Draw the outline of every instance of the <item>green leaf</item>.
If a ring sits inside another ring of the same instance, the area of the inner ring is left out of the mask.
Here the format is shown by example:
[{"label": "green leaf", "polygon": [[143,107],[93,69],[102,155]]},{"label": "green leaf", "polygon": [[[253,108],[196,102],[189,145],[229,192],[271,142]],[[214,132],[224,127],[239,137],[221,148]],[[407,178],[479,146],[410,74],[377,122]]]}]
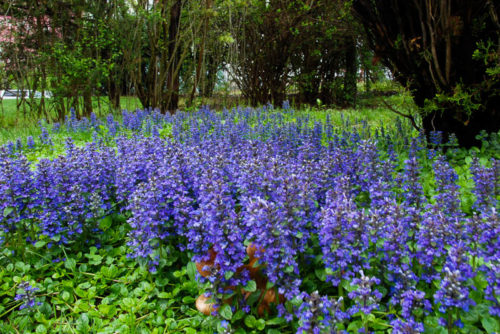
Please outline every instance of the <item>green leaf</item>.
[{"label": "green leaf", "polygon": [[358,330],[362,328],[363,326],[362,322],[359,320],[358,320],[350,323],[347,329],[347,331],[351,333],[358,332]]},{"label": "green leaf", "polygon": [[467,325],[466,324],[462,330],[462,333],[473,334],[481,334],[485,332],[472,325],[468,324]]},{"label": "green leaf", "polygon": [[102,262],[103,257],[99,255],[95,254],[91,255],[86,255],[89,259],[89,264],[94,265],[100,265]]},{"label": "green leaf", "polygon": [[61,297],[64,301],[68,301],[70,298],[70,293],[68,291],[64,291],[61,293]]},{"label": "green leaf", "polygon": [[111,227],[113,221],[111,215],[109,215],[103,218],[99,221],[99,228],[104,231],[105,231]]},{"label": "green leaf", "polygon": [[463,312],[460,317],[463,322],[464,320],[464,323],[474,324],[475,323],[479,320],[479,315],[478,308],[475,306],[474,306],[467,312]]},{"label": "green leaf", "polygon": [[64,263],[65,268],[69,270],[74,271],[76,268],[76,260],[72,258],[68,258]]},{"label": "green leaf", "polygon": [[484,328],[487,332],[488,333],[496,333],[500,332],[500,327],[499,320],[492,317],[484,317],[481,319],[481,323]]},{"label": "green leaf", "polygon": [[325,269],[321,268],[317,268],[319,269],[315,269],[315,274],[318,279],[323,282],[327,281],[326,280],[326,273]]},{"label": "green leaf", "polygon": [[266,323],[264,319],[258,319],[256,323],[256,326],[255,327],[260,331],[264,330],[264,329],[266,325]]},{"label": "green leaf", "polygon": [[185,304],[190,304],[194,302],[195,302],[195,298],[194,298],[191,296],[186,296],[182,298],[182,302]]},{"label": "green leaf", "polygon": [[246,301],[249,306],[251,306],[256,302],[258,301],[261,295],[261,291],[256,291],[252,293],[251,294]]},{"label": "green leaf", "polygon": [[268,329],[267,332],[267,334],[280,334],[281,332],[281,331],[274,329]]},{"label": "green leaf", "polygon": [[269,325],[280,325],[286,322],[286,320],[282,318],[278,317],[277,317],[270,319],[266,321],[266,324]]},{"label": "green leaf", "polygon": [[126,309],[130,309],[136,306],[136,299],[126,297],[128,298],[123,298],[121,303],[125,308]]},{"label": "green leaf", "polygon": [[80,287],[82,289],[87,289],[91,287],[92,285],[92,284],[88,282],[85,282],[78,285],[78,287]]},{"label": "green leaf", "polygon": [[195,281],[196,275],[197,270],[196,265],[194,262],[189,262],[187,266],[187,271],[188,277],[189,277],[191,281]]},{"label": "green leaf", "polygon": [[165,299],[170,299],[172,296],[172,294],[168,292],[161,292],[158,294],[158,298]]},{"label": "green leaf", "polygon": [[173,275],[175,278],[179,278],[185,275],[186,274],[185,270],[180,270],[182,271],[174,271]]},{"label": "green leaf", "polygon": [[231,320],[233,313],[230,306],[231,305],[225,304],[219,308],[219,313],[223,318],[227,320]]},{"label": "green leaf", "polygon": [[46,241],[37,241],[34,246],[36,248],[40,248],[44,247],[47,243]]},{"label": "green leaf", "polygon": [[3,216],[6,217],[11,214],[14,210],[14,208],[12,207],[6,207],[5,209],[4,207]]},{"label": "green leaf", "polygon": [[249,292],[255,292],[257,288],[257,285],[255,281],[254,280],[250,280],[250,282],[249,280],[244,288],[244,290],[248,291]]},{"label": "green leaf", "polygon": [[224,277],[225,275],[225,279],[228,280],[234,275],[234,272],[230,271],[226,271]]},{"label": "green leaf", "polygon": [[243,310],[239,310],[233,315],[232,319],[233,323],[235,321],[237,321],[241,319],[245,316],[245,312]]},{"label": "green leaf", "polygon": [[42,324],[41,324],[37,326],[36,329],[36,333],[47,333],[47,328]]},{"label": "green leaf", "polygon": [[254,328],[255,327],[256,319],[253,315],[249,315],[245,317],[244,322],[246,326],[250,328]]}]

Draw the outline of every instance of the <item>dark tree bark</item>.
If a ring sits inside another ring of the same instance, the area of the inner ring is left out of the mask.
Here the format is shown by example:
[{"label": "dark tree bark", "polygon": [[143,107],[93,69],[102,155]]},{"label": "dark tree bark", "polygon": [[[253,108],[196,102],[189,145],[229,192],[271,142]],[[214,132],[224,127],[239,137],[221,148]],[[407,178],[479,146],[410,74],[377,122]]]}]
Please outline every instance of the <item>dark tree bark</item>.
[{"label": "dark tree bark", "polygon": [[179,89],[180,87],[178,65],[180,60],[180,48],[178,44],[180,19],[181,17],[181,0],[177,0],[172,4],[170,11],[170,18],[168,40],[168,53],[172,58],[172,63],[168,70],[167,79],[167,90],[170,96],[166,109],[173,113],[178,109],[179,95]]},{"label": "dark tree bark", "polygon": [[344,87],[344,95],[345,105],[354,107],[356,105],[357,87],[357,74],[358,68],[357,53],[356,40],[355,36],[348,36],[347,39],[345,57],[345,62],[346,70],[345,68]]},{"label": "dark tree bark", "polygon": [[108,95],[112,108],[116,110],[120,108],[120,101],[121,91],[119,85],[119,81],[118,84],[115,80],[114,76],[110,76],[109,83],[108,91]]},{"label": "dark tree bark", "polygon": [[[372,47],[376,54],[393,73],[396,79],[411,90],[415,102],[421,111],[423,121],[422,125],[427,134],[431,131],[442,131],[445,138],[452,133],[456,135],[460,145],[467,147],[478,144],[475,137],[482,129],[493,133],[500,129],[500,80],[497,75],[489,75],[487,69],[498,66],[498,43],[500,31],[496,25],[494,17],[500,11],[500,4],[493,5],[489,0],[468,1],[463,0],[355,0],[353,4],[354,11],[365,27]],[[483,51],[484,55],[478,58],[473,56],[477,49],[493,43],[493,48]]]},{"label": "dark tree bark", "polygon": [[205,98],[212,97],[216,82],[217,78],[217,74],[218,68],[217,64],[214,58],[211,54],[207,54],[205,63],[206,69],[206,77],[201,86],[201,95]]},{"label": "dark tree bark", "polygon": [[85,117],[89,118],[92,112],[92,91],[88,89],[85,89],[83,93],[83,109],[82,116]]}]

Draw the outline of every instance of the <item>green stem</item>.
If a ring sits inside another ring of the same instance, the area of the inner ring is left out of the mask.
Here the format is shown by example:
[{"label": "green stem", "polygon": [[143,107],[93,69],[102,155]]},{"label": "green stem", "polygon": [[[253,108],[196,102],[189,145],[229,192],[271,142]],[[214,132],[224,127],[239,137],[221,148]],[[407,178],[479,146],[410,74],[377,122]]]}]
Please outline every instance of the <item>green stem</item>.
[{"label": "green stem", "polygon": [[23,303],[19,303],[17,304],[8,310],[1,314],[0,315],[0,319],[2,318],[16,308],[17,308]]},{"label": "green stem", "polygon": [[476,269],[476,253],[477,245],[474,241],[473,246],[473,251],[472,264],[473,270],[475,273]]},{"label": "green stem", "polygon": [[451,311],[448,311],[448,333],[450,334],[454,334],[453,318],[452,313]]},{"label": "green stem", "polygon": [[344,299],[343,301],[344,293],[343,288],[341,284],[341,282],[340,280],[338,287],[338,292],[339,298],[342,297],[341,303],[340,308],[341,306],[341,311],[344,312],[345,310]]}]

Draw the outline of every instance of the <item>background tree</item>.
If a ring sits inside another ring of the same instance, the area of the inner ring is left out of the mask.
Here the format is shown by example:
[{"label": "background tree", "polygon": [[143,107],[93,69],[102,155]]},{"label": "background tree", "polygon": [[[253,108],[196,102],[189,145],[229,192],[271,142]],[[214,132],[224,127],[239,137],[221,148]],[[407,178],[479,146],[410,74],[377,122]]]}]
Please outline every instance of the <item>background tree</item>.
[{"label": "background tree", "polygon": [[357,93],[358,65],[358,48],[361,46],[358,41],[362,32],[359,25],[354,23],[350,10],[349,2],[341,1],[321,1],[316,3],[308,18],[296,29],[296,37],[295,46],[291,55],[291,67],[294,74],[293,82],[299,91],[299,101],[303,103],[316,104],[318,99],[324,104],[329,105],[334,104],[346,106],[354,106]]},{"label": "background tree", "polygon": [[190,54],[190,49],[195,38],[199,33],[202,24],[200,18],[203,10],[194,2],[175,0],[163,0],[152,3],[146,0],[134,2],[132,16],[135,21],[132,31],[128,33],[132,40],[132,49],[126,50],[128,68],[135,92],[144,107],[160,108],[164,112],[168,110],[174,112],[178,108],[180,83],[180,73],[182,65]]},{"label": "background tree", "polygon": [[391,70],[398,81],[409,88],[416,104],[420,108],[423,128],[428,133],[433,130],[442,131],[446,137],[453,132],[462,146],[470,146],[476,143],[475,137],[481,130],[498,131],[500,127],[500,90],[499,49],[500,27],[498,19],[500,3],[487,0],[470,1],[462,0],[354,0],[353,7],[355,15],[359,18],[366,29],[372,48],[386,66]]},{"label": "background tree", "polygon": [[[5,63],[9,63],[8,70],[14,78],[18,89],[42,92],[42,99],[36,99],[31,96],[21,97],[19,107],[25,108],[26,103],[32,112],[36,112],[38,118],[43,116],[48,119],[55,118],[49,113],[53,108],[56,112],[56,119],[63,120],[70,107],[75,107],[77,115],[89,116],[92,111],[92,96],[97,95],[106,90],[107,83],[117,77],[110,78],[111,69],[116,68],[114,63],[119,54],[117,45],[121,42],[116,39],[116,30],[110,29],[112,21],[118,8],[125,6],[122,0],[103,1],[87,1],[81,0],[69,2],[61,0],[45,1],[9,1],[7,6],[2,7],[2,14],[10,16],[15,38],[2,44],[1,56]],[[52,97],[49,101],[44,95],[46,91],[51,91]]]},{"label": "background tree", "polygon": [[231,64],[235,80],[244,95],[252,105],[259,103],[273,102],[278,105],[284,100],[290,74],[289,60],[296,43],[301,38],[297,34],[297,28],[308,18],[317,2],[311,1],[271,1],[255,0],[248,6],[240,6],[239,13],[242,24],[240,29],[234,33],[238,52],[236,61]]}]

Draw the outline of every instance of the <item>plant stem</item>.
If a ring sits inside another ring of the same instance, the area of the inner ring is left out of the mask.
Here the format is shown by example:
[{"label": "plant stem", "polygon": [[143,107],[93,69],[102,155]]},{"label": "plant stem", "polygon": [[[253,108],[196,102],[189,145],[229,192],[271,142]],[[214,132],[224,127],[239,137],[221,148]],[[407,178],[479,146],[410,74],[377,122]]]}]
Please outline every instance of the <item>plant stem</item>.
[{"label": "plant stem", "polygon": [[341,284],[341,281],[338,286],[338,292],[339,298],[342,298],[341,303],[341,311],[344,312],[345,310],[344,299],[343,301],[344,293],[343,288]]},{"label": "plant stem", "polygon": [[449,334],[453,334],[454,332],[453,319],[452,312],[450,311],[448,311],[448,332]]}]

